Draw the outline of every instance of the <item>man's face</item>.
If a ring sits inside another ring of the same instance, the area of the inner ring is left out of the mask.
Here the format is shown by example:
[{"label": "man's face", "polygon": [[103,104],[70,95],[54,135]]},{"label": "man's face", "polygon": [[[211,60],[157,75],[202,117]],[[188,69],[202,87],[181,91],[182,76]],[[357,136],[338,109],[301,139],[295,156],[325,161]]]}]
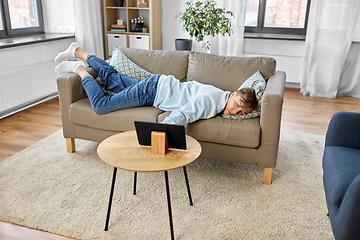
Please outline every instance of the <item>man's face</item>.
[{"label": "man's face", "polygon": [[236,95],[236,92],[233,92],[228,99],[227,103],[223,112],[225,115],[238,116],[247,114],[252,112],[253,110],[253,109],[249,107],[245,107],[243,102],[241,98],[239,98],[241,97]]}]

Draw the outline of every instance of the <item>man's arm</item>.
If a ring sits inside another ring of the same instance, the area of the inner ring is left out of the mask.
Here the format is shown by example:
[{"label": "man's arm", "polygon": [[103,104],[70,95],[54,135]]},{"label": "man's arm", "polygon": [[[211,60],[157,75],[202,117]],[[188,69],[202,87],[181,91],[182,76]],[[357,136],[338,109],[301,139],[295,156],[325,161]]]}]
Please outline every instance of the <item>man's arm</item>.
[{"label": "man's arm", "polygon": [[182,125],[187,126],[187,124],[196,121],[200,119],[207,119],[215,116],[221,111],[215,100],[207,96],[202,95],[191,101],[180,108],[174,111],[167,117],[162,121],[162,123]]}]

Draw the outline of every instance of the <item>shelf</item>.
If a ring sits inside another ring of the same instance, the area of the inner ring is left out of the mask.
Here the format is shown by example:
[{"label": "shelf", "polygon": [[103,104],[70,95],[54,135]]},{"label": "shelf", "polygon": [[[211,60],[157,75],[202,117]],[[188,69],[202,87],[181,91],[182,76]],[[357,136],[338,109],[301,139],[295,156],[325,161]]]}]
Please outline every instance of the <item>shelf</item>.
[{"label": "shelf", "polygon": [[107,31],[107,34],[127,34],[130,32],[119,32]]},{"label": "shelf", "polygon": [[136,32],[117,32],[107,31],[107,34],[128,34],[133,35],[131,34],[136,35],[150,35],[150,33]]},{"label": "shelf", "polygon": [[[157,50],[162,48],[161,19],[161,10],[162,6],[161,1],[163,0],[146,0],[146,7],[137,7],[137,0],[124,0],[124,5],[121,7],[115,5],[115,0],[103,0],[104,22],[105,47],[107,55],[107,58],[111,53],[108,52],[109,46],[109,40],[112,41],[110,46],[113,46],[115,40],[115,44],[122,44],[131,48],[130,39],[132,35],[141,35],[142,39],[147,39],[149,45],[148,49]],[[148,26],[148,33],[138,32],[131,32],[131,20],[140,16],[144,17],[144,21]],[[126,25],[126,32],[117,32],[111,31],[112,25],[116,23],[118,19],[123,19],[123,25]],[[134,44],[131,46],[135,47],[138,45]],[[112,36],[117,35],[119,36]]]},{"label": "shelf", "polygon": [[128,32],[128,34],[139,35],[150,35],[150,33],[136,32]]},{"label": "shelf", "polygon": [[107,6],[106,9],[122,9],[137,10],[148,10],[151,8],[147,7],[121,7],[111,6]]},{"label": "shelf", "polygon": [[149,8],[147,7],[127,7],[127,9],[128,9],[131,10],[129,9],[134,10],[149,10]]},{"label": "shelf", "polygon": [[116,10],[121,9],[129,9],[126,7],[119,7],[111,6],[107,6],[106,9],[112,9]]}]

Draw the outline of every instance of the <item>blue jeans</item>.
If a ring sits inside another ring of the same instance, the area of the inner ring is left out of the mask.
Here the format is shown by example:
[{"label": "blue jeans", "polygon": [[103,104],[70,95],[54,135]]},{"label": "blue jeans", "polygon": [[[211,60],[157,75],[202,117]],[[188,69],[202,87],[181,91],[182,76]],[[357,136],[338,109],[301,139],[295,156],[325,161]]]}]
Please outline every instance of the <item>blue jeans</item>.
[{"label": "blue jeans", "polygon": [[105,61],[93,55],[89,55],[86,62],[95,70],[103,81],[106,89],[117,93],[114,95],[105,95],[95,79],[90,75],[85,75],[82,79],[82,84],[87,94],[93,109],[96,114],[104,114],[119,110],[147,106],[152,106],[155,98],[158,81],[160,74],[150,76],[143,80],[136,79],[124,76],[117,73],[116,70]]}]

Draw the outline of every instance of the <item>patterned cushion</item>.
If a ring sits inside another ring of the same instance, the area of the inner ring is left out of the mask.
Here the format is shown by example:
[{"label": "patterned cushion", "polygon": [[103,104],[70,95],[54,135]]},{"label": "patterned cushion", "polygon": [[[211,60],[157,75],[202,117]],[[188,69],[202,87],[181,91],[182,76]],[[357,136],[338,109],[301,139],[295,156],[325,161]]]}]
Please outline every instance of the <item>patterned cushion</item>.
[{"label": "patterned cushion", "polygon": [[260,116],[261,112],[262,97],[265,90],[266,85],[266,81],[265,80],[259,71],[255,73],[246,80],[239,88],[239,89],[244,88],[254,88],[255,91],[258,104],[257,108],[252,112],[246,115],[234,116],[222,114],[223,119],[224,118],[233,119],[248,119],[255,118]]},{"label": "patterned cushion", "polygon": [[[154,75],[153,74],[142,68],[135,63],[126,56],[119,48],[115,48],[113,52],[110,64],[119,74],[129,77],[142,80],[152,75]],[[109,91],[105,89],[105,87],[104,83],[100,77],[99,76],[95,79],[103,91],[106,95],[112,95],[116,93]]]}]

